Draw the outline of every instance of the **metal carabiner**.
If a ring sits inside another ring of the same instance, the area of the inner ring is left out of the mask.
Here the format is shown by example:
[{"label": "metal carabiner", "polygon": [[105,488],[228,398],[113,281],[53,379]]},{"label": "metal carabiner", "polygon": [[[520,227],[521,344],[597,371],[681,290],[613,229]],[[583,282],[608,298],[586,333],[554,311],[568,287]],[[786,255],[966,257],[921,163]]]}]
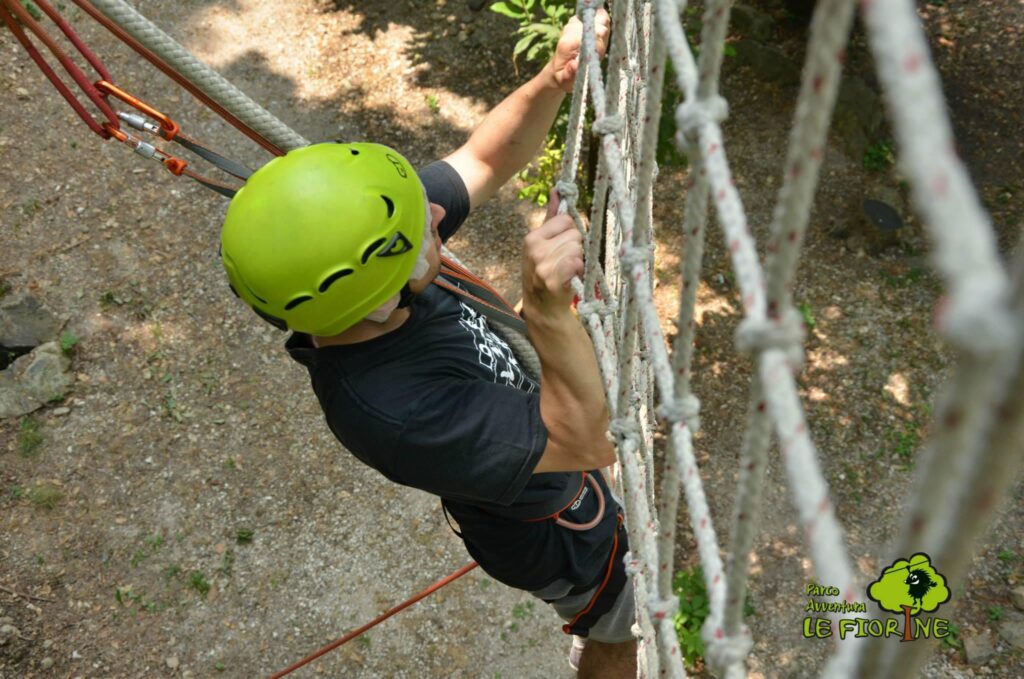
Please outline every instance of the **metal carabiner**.
[{"label": "metal carabiner", "polygon": [[135,120],[130,120],[131,114],[118,115],[119,118],[137,128],[152,131],[168,141],[173,140],[180,130],[180,126],[168,116],[106,80],[100,80],[95,83],[95,88],[103,95],[110,95],[134,108],[149,117],[159,122],[159,130],[152,130],[148,127],[137,125]]},{"label": "metal carabiner", "polygon": [[169,154],[154,145],[125,132],[109,123],[104,123],[103,128],[116,140],[130,147],[136,153],[146,158],[159,162],[169,171],[176,176],[181,176],[188,164],[185,160]]}]

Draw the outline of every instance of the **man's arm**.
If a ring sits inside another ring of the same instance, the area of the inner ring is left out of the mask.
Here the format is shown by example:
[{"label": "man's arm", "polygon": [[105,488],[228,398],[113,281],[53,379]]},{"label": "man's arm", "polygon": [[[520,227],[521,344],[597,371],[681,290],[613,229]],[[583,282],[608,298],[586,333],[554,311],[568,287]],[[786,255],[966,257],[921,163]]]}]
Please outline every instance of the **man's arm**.
[{"label": "man's arm", "polygon": [[[461,175],[469,193],[471,209],[486,201],[517,172],[531,161],[543,142],[554,120],[566,92],[571,92],[578,67],[583,25],[574,17],[566,24],[552,59],[539,74],[511,94],[489,113],[464,145],[444,159]],[[597,14],[596,27],[598,53],[603,56],[606,48],[610,20],[605,10]]]},{"label": "man's arm", "polygon": [[546,223],[526,236],[523,261],[523,309],[530,338],[541,361],[540,413],[548,433],[548,442],[533,473],[589,470],[614,464],[616,458],[614,448],[606,437],[609,418],[603,385],[592,342],[570,306],[573,294],[570,284],[572,277],[583,274],[583,255],[582,238],[569,215],[554,216],[557,211],[557,196],[553,194]]}]

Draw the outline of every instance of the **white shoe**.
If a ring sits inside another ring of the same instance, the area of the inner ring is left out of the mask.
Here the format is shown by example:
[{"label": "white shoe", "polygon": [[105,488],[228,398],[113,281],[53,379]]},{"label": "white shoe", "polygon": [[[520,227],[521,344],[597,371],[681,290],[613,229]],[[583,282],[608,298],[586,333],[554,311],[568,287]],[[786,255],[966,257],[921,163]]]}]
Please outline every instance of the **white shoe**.
[{"label": "white shoe", "polygon": [[573,639],[568,658],[569,663],[572,669],[578,673],[579,665],[583,650],[586,645],[586,638],[573,635]]}]

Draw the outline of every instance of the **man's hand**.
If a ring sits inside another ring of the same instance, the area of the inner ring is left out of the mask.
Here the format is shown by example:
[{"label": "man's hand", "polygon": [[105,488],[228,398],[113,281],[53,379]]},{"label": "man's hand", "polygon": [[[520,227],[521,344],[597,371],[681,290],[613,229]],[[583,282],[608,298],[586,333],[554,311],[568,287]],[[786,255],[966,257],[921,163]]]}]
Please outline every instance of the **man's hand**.
[{"label": "man's hand", "polygon": [[[572,92],[576,74],[579,69],[579,58],[583,29],[582,22],[574,15],[565,26],[563,30],[550,65],[556,86],[565,92]],[[596,37],[598,54],[602,59],[606,52],[610,28],[610,17],[605,9],[600,9],[595,16]]]},{"label": "man's hand", "polygon": [[524,244],[523,267],[523,287],[524,305],[529,316],[530,310],[543,315],[568,310],[574,295],[571,285],[573,277],[582,275],[584,271],[583,240],[570,215],[557,215],[558,195],[554,190],[548,207],[547,220],[539,227],[526,236]]}]

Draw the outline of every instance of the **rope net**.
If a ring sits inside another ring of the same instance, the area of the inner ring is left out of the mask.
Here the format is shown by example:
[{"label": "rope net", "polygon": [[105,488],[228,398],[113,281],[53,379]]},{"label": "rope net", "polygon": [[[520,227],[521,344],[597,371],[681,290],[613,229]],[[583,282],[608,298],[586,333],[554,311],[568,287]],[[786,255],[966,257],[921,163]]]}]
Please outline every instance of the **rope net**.
[{"label": "rope net", "polygon": [[[584,36],[558,190],[562,206],[587,238],[586,274],[573,282],[581,301],[577,309],[593,340],[607,395],[632,551],[626,557],[637,595],[640,677],[685,677],[672,617],[678,604],[671,587],[677,509],[682,488],[710,600],[710,614],[702,630],[709,667],[718,677],[743,677],[752,640],[742,612],[770,441],[774,434],[817,578],[840,588],[842,601],[862,599],[794,379],[803,362],[803,324],[791,293],[839,85],[844,51],[854,15],[854,0],[819,0],[813,18],[798,102],[763,264],[759,259],[740,195],[733,182],[720,126],[728,111],[718,86],[731,4],[730,0],[708,0],[704,12],[699,59],[695,59],[681,24],[685,0],[616,0],[611,7],[613,31],[606,75],[599,62],[593,25],[602,0],[578,1]],[[940,84],[912,1],[859,2],[915,205],[934,244],[933,260],[947,295],[937,315],[936,327],[962,358],[937,408],[934,433],[921,456],[920,477],[895,554],[929,553],[954,583],[966,572],[972,540],[983,530],[1022,463],[1018,449],[1024,430],[1024,297],[1020,274],[1012,281],[997,253],[993,230],[956,152]],[[755,360],[727,555],[724,563],[694,454],[693,437],[699,426],[699,401],[691,390],[694,318],[709,200],[714,206],[741,293],[744,318],[737,329],[736,346]],[[690,160],[685,199],[678,333],[670,352],[653,303],[652,192],[666,60],[670,59],[685,100],[676,110],[677,144]],[[913,677],[934,646],[846,639],[823,668],[825,677]],[[592,106],[600,158],[588,224],[579,213],[576,178],[587,105]],[[654,493],[653,432],[661,420],[668,443],[658,493]]]},{"label": "rope net", "polygon": [[[808,222],[854,11],[855,0],[819,0],[814,15],[793,126],[769,233],[766,262],[760,262],[740,196],[733,183],[720,125],[728,113],[718,85],[732,0],[707,0],[697,61],[680,23],[686,0],[616,0],[611,8],[614,28],[606,75],[600,70],[593,19],[603,0],[578,0],[584,36],[558,190],[562,205],[586,236],[587,264],[583,280],[575,279],[579,313],[592,338],[604,380],[632,550],[626,557],[637,595],[639,676],[685,677],[672,619],[678,603],[671,589],[676,516],[683,491],[710,600],[710,614],[702,631],[707,661],[716,676],[744,677],[752,639],[742,613],[771,436],[775,436],[818,579],[841,587],[841,599],[854,600],[857,583],[808,429],[794,376],[803,363],[803,326],[790,292]],[[993,230],[957,153],[940,86],[912,0],[860,0],[859,4],[915,206],[934,244],[933,261],[947,291],[935,325],[962,357],[938,403],[933,434],[919,457],[919,477],[894,554],[929,553],[953,584],[966,574],[973,541],[985,528],[1024,461],[1024,248],[1010,277],[998,256]],[[725,563],[709,510],[693,448],[701,404],[691,390],[696,304],[709,200],[714,206],[741,293],[744,317],[736,333],[737,350],[752,354],[755,362]],[[681,229],[684,247],[676,338],[670,352],[653,303],[652,194],[664,79],[669,58],[685,99],[675,112],[678,145],[690,161]],[[193,57],[122,0],[92,0],[102,14],[186,76],[187,80],[282,150],[305,145],[305,140]],[[924,641],[907,645],[847,638],[823,668],[825,677],[914,677],[932,647]],[[593,133],[599,137],[598,171],[587,225],[579,212],[577,178],[588,103],[594,111]],[[659,492],[654,492],[653,436],[659,420],[668,431]],[[516,352],[528,357],[532,349],[519,341]]]}]

